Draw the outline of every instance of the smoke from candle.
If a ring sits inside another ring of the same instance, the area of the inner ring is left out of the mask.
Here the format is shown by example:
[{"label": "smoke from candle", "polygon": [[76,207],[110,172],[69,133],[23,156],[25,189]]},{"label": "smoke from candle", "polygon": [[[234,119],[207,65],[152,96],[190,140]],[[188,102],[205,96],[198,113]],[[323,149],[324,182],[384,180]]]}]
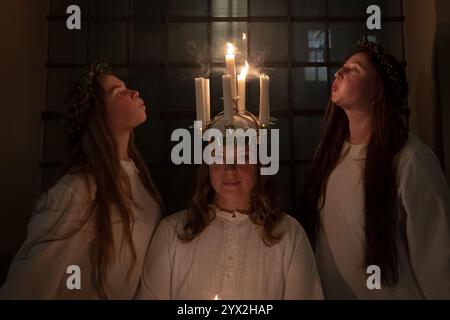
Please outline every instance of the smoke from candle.
[{"label": "smoke from candle", "polygon": [[201,51],[198,47],[197,44],[191,41],[190,41],[186,43],[186,50],[195,60],[196,64],[200,65],[201,67],[200,71],[196,72],[195,78],[196,77],[198,77],[209,78],[211,71],[211,67],[209,63],[210,50],[206,45]]}]

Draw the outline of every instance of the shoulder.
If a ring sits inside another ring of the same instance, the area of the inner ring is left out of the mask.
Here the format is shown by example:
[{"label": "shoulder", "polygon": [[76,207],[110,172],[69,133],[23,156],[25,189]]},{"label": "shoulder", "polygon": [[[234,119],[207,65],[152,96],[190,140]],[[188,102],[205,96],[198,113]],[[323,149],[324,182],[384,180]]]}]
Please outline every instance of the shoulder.
[{"label": "shoulder", "polygon": [[284,213],[282,219],[277,227],[277,231],[282,233],[284,241],[293,242],[302,242],[307,240],[307,235],[300,223],[294,218],[288,214]]},{"label": "shoulder", "polygon": [[45,207],[56,208],[70,204],[84,205],[92,202],[95,198],[96,187],[92,177],[79,173],[74,173],[72,174],[67,174],[60,178],[54,185],[41,195],[39,200],[39,204],[45,206]]},{"label": "shoulder", "polygon": [[432,158],[438,160],[431,148],[420,140],[418,137],[413,134],[409,134],[408,140],[402,150],[398,153],[396,157],[396,161],[399,166],[403,166],[413,161],[419,161],[428,158]]},{"label": "shoulder", "polygon": [[405,188],[411,188],[414,184],[428,187],[430,191],[436,187],[446,187],[446,181],[439,160],[432,149],[413,134],[410,134],[407,142],[401,151],[397,155],[395,159],[397,180],[399,185],[400,192]]},{"label": "shoulder", "polygon": [[174,232],[178,231],[182,229],[185,221],[186,221],[187,211],[186,209],[185,209],[178,212],[171,214],[163,219],[162,220],[159,224],[158,229],[161,232],[165,231],[166,232],[170,232],[170,231]]},{"label": "shoulder", "polygon": [[96,188],[93,178],[79,173],[74,174],[67,174],[60,178],[54,185],[41,195],[34,208],[30,222],[34,224],[49,224],[55,222],[65,216],[72,220],[77,221],[84,218],[84,213],[94,204]]}]

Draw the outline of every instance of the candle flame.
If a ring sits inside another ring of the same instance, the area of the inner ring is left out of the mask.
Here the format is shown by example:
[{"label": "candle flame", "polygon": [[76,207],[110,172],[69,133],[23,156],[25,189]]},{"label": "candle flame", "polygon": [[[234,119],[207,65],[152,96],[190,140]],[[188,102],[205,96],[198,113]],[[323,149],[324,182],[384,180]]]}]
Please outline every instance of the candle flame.
[{"label": "candle flame", "polygon": [[216,294],[214,298],[214,300],[218,300],[218,295]]},{"label": "candle flame", "polygon": [[242,35],[242,39],[245,40],[247,39],[247,37],[246,33],[243,33]]},{"label": "candle flame", "polygon": [[242,77],[246,77],[247,73],[248,73],[249,65],[247,61],[247,59],[245,62],[245,66],[241,69],[240,76]]},{"label": "candle flame", "polygon": [[232,43],[228,42],[227,45],[227,55],[234,55],[235,49],[235,48]]}]

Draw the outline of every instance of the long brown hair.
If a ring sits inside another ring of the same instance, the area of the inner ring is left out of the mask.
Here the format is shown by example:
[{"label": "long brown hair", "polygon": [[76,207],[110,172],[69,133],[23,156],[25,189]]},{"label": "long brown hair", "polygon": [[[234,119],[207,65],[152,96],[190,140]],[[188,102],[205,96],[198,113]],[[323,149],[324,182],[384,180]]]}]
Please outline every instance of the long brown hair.
[{"label": "long brown hair", "polygon": [[[405,74],[403,69],[391,55],[382,56],[396,71],[395,84],[391,81],[389,74],[380,62],[378,54],[369,48],[358,48],[352,55],[359,52],[365,53],[376,71],[376,92],[371,107],[373,111],[372,124],[373,130],[368,145],[363,175],[365,207],[365,265],[378,265],[383,271],[383,284],[393,287],[397,284],[399,276],[398,252],[397,243],[399,235],[399,216],[397,210],[397,188],[394,158],[403,147],[408,139],[408,128],[401,115],[400,111],[407,94],[408,88]],[[333,103],[330,98],[323,120],[321,138],[305,181],[300,202],[300,219],[314,249],[320,225],[319,213],[322,209],[325,202],[328,178],[338,163],[345,140],[349,138],[349,125],[347,116],[343,109]]]},{"label": "long brown hair", "polygon": [[[129,179],[121,165],[117,150],[117,144],[106,122],[105,89],[99,84],[99,75],[93,79],[94,101],[86,112],[84,123],[79,138],[73,145],[68,155],[63,162],[60,172],[46,188],[45,195],[50,188],[54,186],[61,177],[67,174],[81,174],[89,188],[90,177],[94,178],[96,190],[95,197],[92,206],[78,227],[61,237],[50,239],[40,239],[31,243],[26,252],[28,252],[37,244],[67,239],[78,232],[92,215],[94,219],[97,245],[96,266],[95,275],[100,297],[107,298],[106,290],[107,284],[105,278],[106,273],[115,258],[113,248],[118,245],[113,242],[111,215],[113,206],[123,223],[123,231],[124,235],[121,249],[125,243],[130,251],[132,256],[127,276],[129,277],[135,267],[136,259],[136,252],[132,240],[133,217],[131,207],[137,204],[133,201]],[[144,162],[135,145],[133,132],[131,132],[128,144],[128,154],[135,164],[139,172],[139,176],[143,184],[163,212],[164,208],[162,200],[152,180]]]},{"label": "long brown hair", "polygon": [[[251,206],[249,216],[252,222],[263,227],[262,241],[268,246],[275,244],[280,241],[282,234],[276,234],[275,229],[279,224],[283,217],[280,204],[280,198],[272,176],[261,175],[257,174],[257,183],[252,191],[251,202]],[[196,181],[193,192],[187,211],[187,219],[182,233],[178,234],[178,238],[185,241],[191,241],[201,233],[211,222],[215,217],[211,212],[211,204],[214,204],[215,191],[210,182],[209,168],[207,164],[201,164],[197,173]]]}]

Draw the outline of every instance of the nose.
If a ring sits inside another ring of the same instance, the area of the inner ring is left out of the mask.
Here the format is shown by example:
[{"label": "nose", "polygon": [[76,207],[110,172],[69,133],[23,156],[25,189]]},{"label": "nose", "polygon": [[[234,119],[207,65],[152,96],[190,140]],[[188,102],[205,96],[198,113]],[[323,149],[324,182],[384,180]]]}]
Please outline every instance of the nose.
[{"label": "nose", "polygon": [[236,169],[236,164],[234,163],[230,164],[226,164],[225,167],[225,171],[229,170],[230,171],[235,171]]},{"label": "nose", "polygon": [[338,79],[342,79],[343,75],[342,74],[342,68],[340,68],[335,74],[335,78]]},{"label": "nose", "polygon": [[139,97],[139,92],[135,90],[132,90],[132,98],[135,99]]}]

